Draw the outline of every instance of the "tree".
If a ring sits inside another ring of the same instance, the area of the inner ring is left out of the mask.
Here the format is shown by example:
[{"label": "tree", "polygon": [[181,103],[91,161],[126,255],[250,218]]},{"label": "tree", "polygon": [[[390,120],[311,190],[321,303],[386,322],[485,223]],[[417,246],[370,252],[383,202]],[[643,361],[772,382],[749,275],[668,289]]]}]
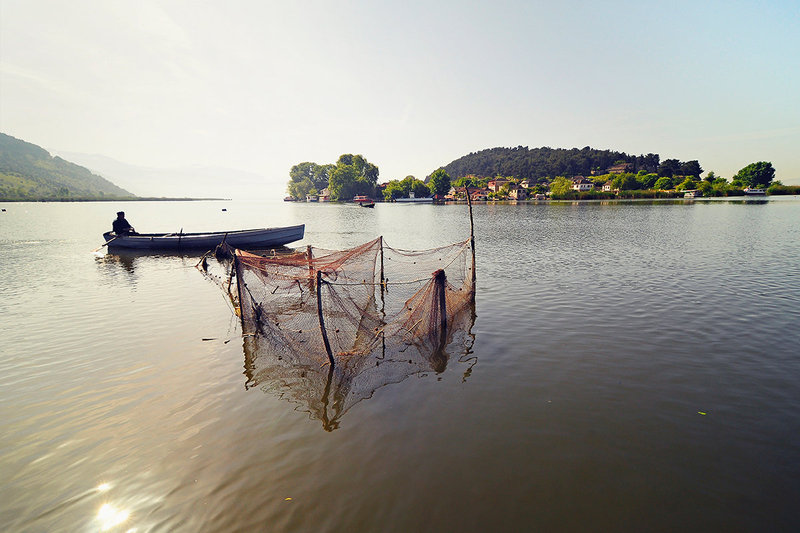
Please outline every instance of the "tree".
[{"label": "tree", "polygon": [[448,193],[451,187],[451,183],[450,177],[446,171],[442,168],[439,168],[431,174],[430,178],[428,181],[428,187],[433,194],[443,196]]},{"label": "tree", "polygon": [[305,178],[300,181],[290,181],[287,187],[287,191],[289,195],[296,199],[304,199],[309,193],[313,188],[313,184],[310,179]]},{"label": "tree", "polygon": [[634,175],[629,173],[624,173],[616,176],[612,181],[612,189],[619,190],[635,190],[640,189],[641,185]]},{"label": "tree", "polygon": [[292,167],[290,171],[290,181],[287,187],[289,194],[296,199],[303,199],[308,194],[313,191],[320,191],[328,186],[331,173],[336,166],[330,164],[326,165],[321,165],[311,162],[303,162]]},{"label": "tree", "polygon": [[374,194],[379,172],[378,167],[370,163],[361,155],[342,154],[337,162],[331,173],[328,185],[332,200],[337,201],[348,200],[359,194],[370,195]]},{"label": "tree", "polygon": [[671,177],[680,173],[681,165],[680,161],[676,159],[665,159],[658,167],[657,172],[659,176],[664,177]]},{"label": "tree", "polygon": [[653,173],[646,173],[648,174],[637,175],[637,179],[640,183],[643,189],[653,189],[654,185],[659,178],[657,174]]},{"label": "tree", "polygon": [[396,180],[391,180],[384,191],[384,198],[388,201],[398,198],[408,198],[413,190],[416,197],[426,197],[430,195],[430,189],[425,183],[410,175],[400,181]]},{"label": "tree", "polygon": [[703,170],[697,160],[690,160],[692,161],[687,161],[681,164],[680,171],[680,175],[694,177],[699,179],[700,174],[702,174]]},{"label": "tree", "polygon": [[697,184],[691,177],[687,177],[685,180],[676,186],[676,190],[693,190],[697,188]]},{"label": "tree", "polygon": [[551,193],[554,195],[563,195],[567,193],[572,190],[572,182],[564,176],[559,176],[554,179],[550,186]]},{"label": "tree", "polygon": [[673,181],[671,177],[665,177],[660,178],[655,182],[653,187],[658,190],[669,190],[673,188]]},{"label": "tree", "polygon": [[775,177],[775,170],[770,162],[760,162],[752,163],[743,168],[732,179],[740,181],[744,186],[755,188],[765,188],[769,186]]},{"label": "tree", "polygon": [[713,184],[713,183],[717,178],[717,177],[714,171],[709,171],[705,177],[703,179],[708,182]]},{"label": "tree", "polygon": [[383,193],[385,201],[390,201],[395,198],[404,197],[405,191],[399,180],[392,180],[388,182],[388,183]]},{"label": "tree", "polygon": [[424,198],[430,196],[431,192],[429,187],[423,181],[415,179],[412,185],[412,189],[414,193],[416,198]]}]

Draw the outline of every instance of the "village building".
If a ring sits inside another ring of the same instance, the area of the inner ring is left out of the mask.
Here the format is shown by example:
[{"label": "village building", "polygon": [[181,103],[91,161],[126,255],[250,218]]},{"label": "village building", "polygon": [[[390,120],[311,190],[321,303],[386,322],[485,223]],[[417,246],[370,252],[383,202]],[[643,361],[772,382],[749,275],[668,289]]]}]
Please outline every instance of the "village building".
[{"label": "village building", "polygon": [[527,192],[526,188],[513,186],[509,190],[508,195],[509,199],[518,200],[523,200],[527,199]]},{"label": "village building", "polygon": [[488,197],[488,192],[489,192],[487,188],[480,188],[472,190],[470,196],[472,201],[486,201]]},{"label": "village building", "polygon": [[499,179],[490,180],[487,185],[489,190],[496,193],[506,184],[512,183],[511,181],[506,179],[498,178]]},{"label": "village building", "polygon": [[594,186],[593,182],[582,176],[576,176],[572,178],[572,189],[578,191],[588,191],[595,187]]},{"label": "village building", "polygon": [[607,169],[607,173],[611,174],[615,174],[628,173],[633,171],[633,163],[621,163],[612,166]]}]

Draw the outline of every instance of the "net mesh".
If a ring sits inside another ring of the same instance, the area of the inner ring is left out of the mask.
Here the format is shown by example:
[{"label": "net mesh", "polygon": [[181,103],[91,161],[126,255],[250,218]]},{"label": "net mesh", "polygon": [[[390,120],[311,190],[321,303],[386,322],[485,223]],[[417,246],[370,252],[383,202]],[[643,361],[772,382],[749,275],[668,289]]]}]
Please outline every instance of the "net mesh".
[{"label": "net mesh", "polygon": [[422,252],[391,248],[381,237],[348,250],[336,251],[309,247],[305,250],[285,255],[263,256],[240,250],[233,251],[239,310],[243,329],[248,386],[261,386],[306,406],[312,417],[320,419],[326,429],[335,429],[342,414],[355,403],[372,395],[377,388],[422,372],[443,372],[453,351],[462,356],[471,348],[471,327],[474,320],[474,258],[471,239]]}]

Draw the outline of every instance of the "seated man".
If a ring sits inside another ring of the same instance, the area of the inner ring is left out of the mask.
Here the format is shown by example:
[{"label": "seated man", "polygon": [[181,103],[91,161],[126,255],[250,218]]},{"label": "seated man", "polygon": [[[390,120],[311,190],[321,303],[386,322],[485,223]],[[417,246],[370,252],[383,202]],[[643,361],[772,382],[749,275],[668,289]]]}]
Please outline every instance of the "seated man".
[{"label": "seated man", "polygon": [[134,234],[136,233],[134,229],[125,218],[125,213],[121,211],[117,213],[117,219],[114,220],[112,224],[112,229],[115,234],[119,236],[120,235]]}]

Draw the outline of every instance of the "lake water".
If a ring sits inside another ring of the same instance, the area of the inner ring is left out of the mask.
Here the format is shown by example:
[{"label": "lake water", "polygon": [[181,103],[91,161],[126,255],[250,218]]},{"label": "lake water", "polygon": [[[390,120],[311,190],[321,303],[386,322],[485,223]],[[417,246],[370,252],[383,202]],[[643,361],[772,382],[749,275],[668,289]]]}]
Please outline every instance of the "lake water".
[{"label": "lake water", "polygon": [[382,235],[394,248],[421,249],[466,239],[470,228],[466,206],[378,204],[373,210],[344,205],[225,202],[43,203],[1,204],[0,233],[0,528],[4,531],[382,531],[799,531],[800,521],[800,197],[754,202],[741,200],[476,206],[477,291],[471,350],[452,354],[443,373],[423,372],[382,387],[350,408],[330,432],[277,383],[248,384],[240,326],[222,292],[194,268],[199,255],[127,256],[92,253],[119,208],[139,231],[187,231],[306,224],[306,238],[294,246],[350,247]]}]

